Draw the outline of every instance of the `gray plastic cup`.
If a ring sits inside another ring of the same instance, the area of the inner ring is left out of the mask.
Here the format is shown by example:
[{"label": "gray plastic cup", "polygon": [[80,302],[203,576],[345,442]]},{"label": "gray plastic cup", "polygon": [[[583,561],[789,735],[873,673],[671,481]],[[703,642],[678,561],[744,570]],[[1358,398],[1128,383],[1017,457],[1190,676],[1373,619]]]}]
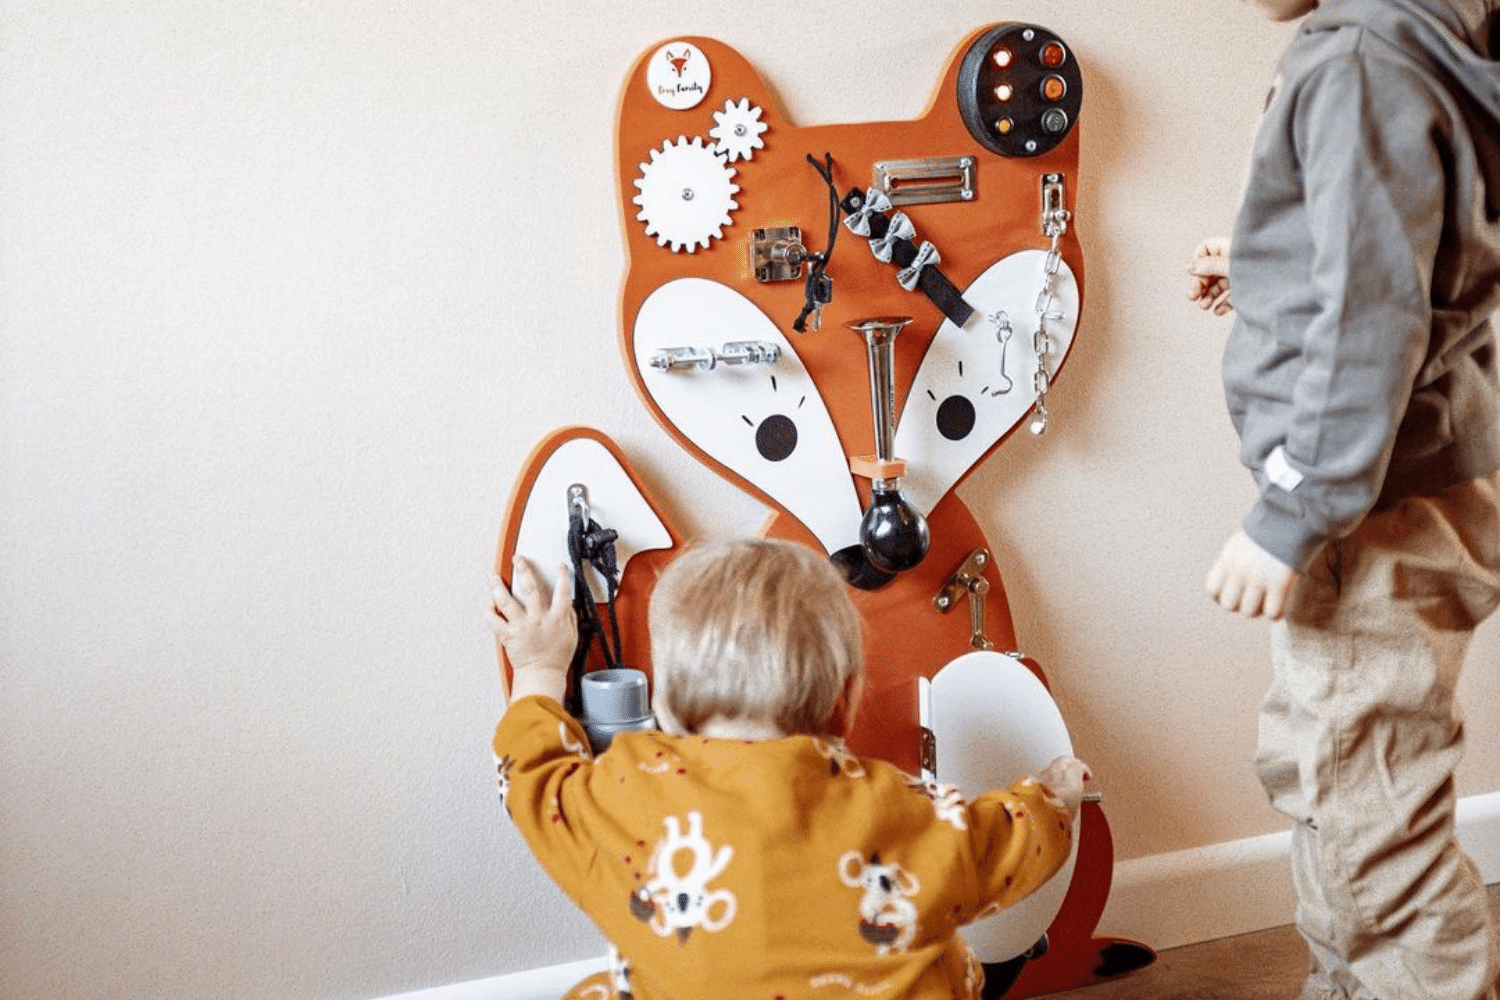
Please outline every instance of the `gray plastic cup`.
[{"label": "gray plastic cup", "polygon": [[655,724],[650,708],[648,684],[644,672],[631,668],[612,668],[585,673],[581,681],[582,723],[589,736],[591,746],[596,754],[609,747],[615,734],[625,731],[653,728]]}]

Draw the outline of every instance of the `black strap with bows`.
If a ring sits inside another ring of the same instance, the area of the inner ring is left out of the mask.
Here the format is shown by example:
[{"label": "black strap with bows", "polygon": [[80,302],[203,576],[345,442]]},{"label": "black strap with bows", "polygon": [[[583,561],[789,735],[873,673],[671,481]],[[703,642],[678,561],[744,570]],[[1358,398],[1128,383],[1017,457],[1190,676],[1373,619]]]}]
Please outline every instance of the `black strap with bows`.
[{"label": "black strap with bows", "polygon": [[941,258],[934,244],[924,240],[920,245],[914,242],[915,230],[907,216],[898,210],[890,215],[885,214],[892,206],[890,200],[879,190],[865,191],[853,187],[840,204],[848,216],[843,223],[853,232],[868,238],[874,255],[883,262],[888,262],[899,268],[897,279],[908,292],[920,289],[949,320],[962,327],[975,311],[937,266]]}]

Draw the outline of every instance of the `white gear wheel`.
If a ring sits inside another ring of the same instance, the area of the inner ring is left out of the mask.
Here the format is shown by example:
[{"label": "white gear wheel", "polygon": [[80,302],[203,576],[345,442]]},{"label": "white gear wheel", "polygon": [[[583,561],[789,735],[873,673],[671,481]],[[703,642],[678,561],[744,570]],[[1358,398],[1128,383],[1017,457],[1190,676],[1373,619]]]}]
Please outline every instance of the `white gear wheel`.
[{"label": "white gear wheel", "polygon": [[748,98],[743,98],[738,102],[726,101],[723,111],[716,111],[712,114],[717,125],[708,133],[716,142],[718,151],[727,157],[728,162],[733,163],[740,159],[750,160],[755,150],[765,147],[760,135],[768,130],[768,125],[761,121],[762,109],[757,106],[751,106]]},{"label": "white gear wheel", "polygon": [[676,142],[664,141],[660,149],[651,149],[649,162],[639,164],[642,175],[633,182],[641,192],[631,200],[641,208],[636,220],[644,222],[646,234],[655,238],[659,246],[670,245],[673,252],[685,249],[690,253],[709,246],[710,241],[722,237],[723,227],[733,224],[728,214],[739,207],[733,196],[741,189],[733,181],[735,172],[713,146],[705,146],[702,139],[679,136]]}]

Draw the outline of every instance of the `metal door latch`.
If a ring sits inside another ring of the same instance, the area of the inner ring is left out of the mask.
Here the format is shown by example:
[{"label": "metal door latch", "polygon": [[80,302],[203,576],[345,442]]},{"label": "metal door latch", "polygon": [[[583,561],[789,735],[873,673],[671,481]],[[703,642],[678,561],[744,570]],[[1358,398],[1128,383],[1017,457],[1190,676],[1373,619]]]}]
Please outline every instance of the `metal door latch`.
[{"label": "metal door latch", "polygon": [[652,354],[648,361],[651,368],[665,372],[677,370],[710,371],[721,365],[773,365],[780,359],[781,349],[776,343],[768,341],[738,341],[726,343],[717,349],[711,346],[696,347],[690,346],[663,348]]},{"label": "metal door latch", "polygon": [[951,611],[965,595],[969,598],[971,633],[970,645],[977,650],[991,650],[995,646],[985,635],[985,598],[990,588],[990,583],[982,574],[992,558],[986,549],[981,548],[973,551],[965,561],[934,598],[933,605],[938,612],[945,614]]}]

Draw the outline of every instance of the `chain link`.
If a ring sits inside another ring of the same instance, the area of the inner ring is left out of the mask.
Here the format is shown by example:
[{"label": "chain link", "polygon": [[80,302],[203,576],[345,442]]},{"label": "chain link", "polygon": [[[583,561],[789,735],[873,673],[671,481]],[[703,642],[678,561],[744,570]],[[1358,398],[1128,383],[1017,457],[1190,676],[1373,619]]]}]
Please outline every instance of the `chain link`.
[{"label": "chain link", "polygon": [[1048,321],[1062,319],[1062,313],[1055,311],[1058,274],[1062,265],[1060,242],[1066,231],[1070,213],[1060,205],[1046,214],[1044,231],[1052,240],[1045,259],[1042,287],[1036,301],[1037,326],[1032,342],[1038,364],[1032,379],[1035,396],[1034,415],[1029,428],[1035,436],[1044,433],[1048,425],[1047,395],[1050,389],[1050,371],[1048,365],[1053,346],[1052,338],[1047,327]]}]

